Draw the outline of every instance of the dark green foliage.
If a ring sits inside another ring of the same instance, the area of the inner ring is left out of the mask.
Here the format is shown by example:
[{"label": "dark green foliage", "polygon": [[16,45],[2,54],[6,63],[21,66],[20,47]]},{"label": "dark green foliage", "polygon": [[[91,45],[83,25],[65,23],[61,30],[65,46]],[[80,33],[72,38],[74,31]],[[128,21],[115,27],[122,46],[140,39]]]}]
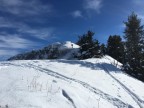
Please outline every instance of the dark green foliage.
[{"label": "dark green foliage", "polygon": [[48,55],[49,53],[48,58],[49,59],[54,59],[58,58],[59,54],[59,51],[57,47],[56,48],[52,48],[49,52]]},{"label": "dark green foliage", "polygon": [[117,35],[113,35],[115,36],[109,36],[107,43],[107,54],[109,55],[120,62],[124,61],[123,60],[124,47],[123,44],[121,37]]},{"label": "dark green foliage", "polygon": [[101,44],[100,48],[102,55],[105,55],[107,53],[107,49],[105,45],[106,44]]},{"label": "dark green foliage", "polygon": [[81,36],[79,36],[79,39],[77,43],[80,47],[80,51],[81,55],[80,54],[79,59],[85,59],[95,57],[100,57],[101,56],[100,51],[100,46],[98,40],[95,40],[93,39],[94,33],[90,31],[87,32],[87,33]]},{"label": "dark green foliage", "polygon": [[94,40],[93,42],[93,46],[91,50],[91,52],[92,56],[97,58],[101,57],[102,53],[101,55],[100,44],[98,40]]},{"label": "dark green foliage", "polygon": [[126,56],[125,54],[126,59],[124,64],[124,68],[126,72],[140,79],[140,80],[144,80],[144,62],[143,64],[144,56],[144,52],[143,54],[144,49],[144,45],[143,41],[144,35],[144,28],[141,24],[141,20],[139,19],[138,18],[136,14],[134,13],[133,13],[128,17],[128,21],[126,22],[124,22],[126,26],[125,31],[124,30],[125,35],[124,37],[126,41],[126,50],[125,52]]}]

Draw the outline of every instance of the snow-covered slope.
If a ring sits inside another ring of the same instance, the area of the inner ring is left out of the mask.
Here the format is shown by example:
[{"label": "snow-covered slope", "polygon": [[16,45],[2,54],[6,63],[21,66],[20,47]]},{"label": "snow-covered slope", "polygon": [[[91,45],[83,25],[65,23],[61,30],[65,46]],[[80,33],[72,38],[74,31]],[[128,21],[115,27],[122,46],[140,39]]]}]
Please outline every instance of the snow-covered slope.
[{"label": "snow-covered slope", "polygon": [[108,56],[106,56],[100,59],[91,59],[79,61],[77,60],[50,60],[18,61],[0,62],[0,105],[2,108],[6,108],[7,105],[10,108],[144,108],[144,83],[133,78],[124,73],[120,70],[121,64],[116,62],[115,60]]}]

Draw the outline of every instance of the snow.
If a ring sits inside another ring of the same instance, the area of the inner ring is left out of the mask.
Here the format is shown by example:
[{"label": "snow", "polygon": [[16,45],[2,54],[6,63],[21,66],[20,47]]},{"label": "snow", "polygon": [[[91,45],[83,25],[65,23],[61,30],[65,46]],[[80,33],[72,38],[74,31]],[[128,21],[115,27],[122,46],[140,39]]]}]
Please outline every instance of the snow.
[{"label": "snow", "polygon": [[62,53],[61,56],[58,57],[58,59],[65,59],[69,60],[70,59],[74,59],[73,55],[74,56],[73,54],[77,54],[79,50],[80,46],[70,41],[66,41],[62,43],[58,42],[52,44],[53,48],[58,48],[58,51]]},{"label": "snow", "polygon": [[77,54],[79,50],[80,46],[75,44],[75,43],[70,42],[72,41],[67,41],[63,43],[62,43],[60,47],[58,48],[59,50],[59,52],[64,52],[66,53],[61,56],[57,58],[60,59],[65,59],[69,60],[70,59],[74,59],[73,55],[74,56],[73,54]]},{"label": "snow", "polygon": [[133,78],[128,75],[120,70],[122,64],[118,62],[112,58],[108,56],[104,56],[103,58],[95,58],[84,60],[78,61],[80,60],[63,60],[65,59],[57,60],[33,60],[10,61],[0,62],[0,107],[5,108],[7,104],[9,108],[144,108],[144,83]]},{"label": "snow", "polygon": [[79,46],[75,44],[70,41],[68,41],[64,42],[60,47],[59,50],[72,49],[74,48],[75,49],[79,48]]}]

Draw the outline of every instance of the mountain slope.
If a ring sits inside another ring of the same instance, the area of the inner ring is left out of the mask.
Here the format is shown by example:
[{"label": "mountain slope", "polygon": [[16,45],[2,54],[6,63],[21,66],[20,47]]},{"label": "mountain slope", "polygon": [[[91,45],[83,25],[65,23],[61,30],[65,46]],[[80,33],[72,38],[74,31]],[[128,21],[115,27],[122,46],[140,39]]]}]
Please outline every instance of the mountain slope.
[{"label": "mountain slope", "polygon": [[78,53],[79,49],[79,46],[74,43],[71,42],[71,41],[67,41],[62,43],[58,42],[57,42],[47,46],[48,47],[45,47],[39,50],[34,50],[30,52],[25,53],[16,55],[16,56],[11,57],[7,60],[29,60],[44,59],[62,59],[60,58],[65,59],[74,59],[74,56]]},{"label": "mountain slope", "polygon": [[121,64],[117,62],[112,58],[108,56],[104,56],[103,58],[100,58],[84,60],[78,61],[80,60],[39,60],[29,61],[31,60],[23,61],[18,61],[0,62],[0,105],[4,108],[7,104],[9,108],[106,108],[144,108],[144,91],[143,93],[144,85],[142,82],[135,79],[131,77],[124,73],[120,70]]}]

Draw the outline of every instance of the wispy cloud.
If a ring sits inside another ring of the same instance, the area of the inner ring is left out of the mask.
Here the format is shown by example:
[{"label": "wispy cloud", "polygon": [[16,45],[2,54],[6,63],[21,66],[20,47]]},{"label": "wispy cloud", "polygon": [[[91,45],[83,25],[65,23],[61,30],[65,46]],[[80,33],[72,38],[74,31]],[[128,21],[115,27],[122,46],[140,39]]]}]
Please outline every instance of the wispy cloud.
[{"label": "wispy cloud", "polygon": [[3,31],[0,35],[0,60],[5,60],[11,56],[13,56],[19,53],[21,53],[20,50],[24,50],[22,51],[26,50],[36,48],[42,44],[43,43],[36,42],[25,38],[19,34],[8,34],[4,32]]},{"label": "wispy cloud", "polygon": [[25,24],[26,23],[16,21],[9,18],[0,17],[0,28],[4,28],[13,29],[19,30],[21,28],[25,28],[29,26]]},{"label": "wispy cloud", "polygon": [[12,35],[7,34],[3,35],[0,35],[0,48],[4,48],[15,49],[13,48],[17,49],[15,48],[20,49],[24,49],[36,46],[36,43],[31,41],[18,36],[19,35]]},{"label": "wispy cloud", "polygon": [[0,50],[0,57],[13,56],[19,53],[18,51],[14,50],[11,51],[7,50]]},{"label": "wispy cloud", "polygon": [[92,10],[98,12],[96,13],[100,13],[100,10],[102,6],[102,0],[85,0],[84,7],[86,10]]},{"label": "wispy cloud", "polygon": [[22,16],[34,15],[38,15],[44,13],[48,13],[52,11],[52,6],[47,4],[46,5],[41,3],[40,0],[0,0],[0,11],[7,12],[15,15]]},{"label": "wispy cloud", "polygon": [[75,10],[77,11],[72,12],[72,14],[71,14],[74,18],[83,17],[82,12],[79,10]]},{"label": "wispy cloud", "polygon": [[[44,4],[41,0],[0,0],[0,13],[2,13],[0,16],[0,59],[4,57],[9,57],[14,55],[20,53],[20,51],[24,51],[26,50],[35,48],[41,45],[44,40],[49,39],[47,38],[52,38],[53,34],[53,33],[55,29],[52,27],[46,26],[48,27],[39,26],[39,24],[42,24],[38,21],[43,21],[44,17],[48,18],[51,13],[53,13],[53,7],[51,4],[47,3]],[[35,24],[38,26],[33,26],[33,24]],[[37,42],[39,40],[43,40],[43,41]],[[3,13],[5,14],[7,15],[3,15]],[[29,20],[30,22],[30,23],[28,22]],[[34,40],[31,39],[36,39]]]},{"label": "wispy cloud", "polygon": [[13,21],[8,19],[6,19],[2,17],[0,17],[0,28],[4,28],[15,29],[15,30],[17,33],[18,34],[27,34],[33,37],[40,39],[46,39],[53,36],[53,34],[55,30],[55,29],[54,27],[50,27],[44,28],[46,27],[42,28],[44,27],[38,28],[34,28],[33,26],[33,28],[26,24],[27,23]]},{"label": "wispy cloud", "polygon": [[21,28],[18,28],[18,32],[23,33],[29,34],[29,35],[39,39],[43,39],[44,40],[50,38],[54,36],[54,30],[56,30],[52,27],[42,28],[33,28],[26,26],[25,26]]},{"label": "wispy cloud", "polygon": [[19,51],[15,50],[4,49],[0,49],[0,61],[5,60],[6,60],[10,57],[20,53]]}]

